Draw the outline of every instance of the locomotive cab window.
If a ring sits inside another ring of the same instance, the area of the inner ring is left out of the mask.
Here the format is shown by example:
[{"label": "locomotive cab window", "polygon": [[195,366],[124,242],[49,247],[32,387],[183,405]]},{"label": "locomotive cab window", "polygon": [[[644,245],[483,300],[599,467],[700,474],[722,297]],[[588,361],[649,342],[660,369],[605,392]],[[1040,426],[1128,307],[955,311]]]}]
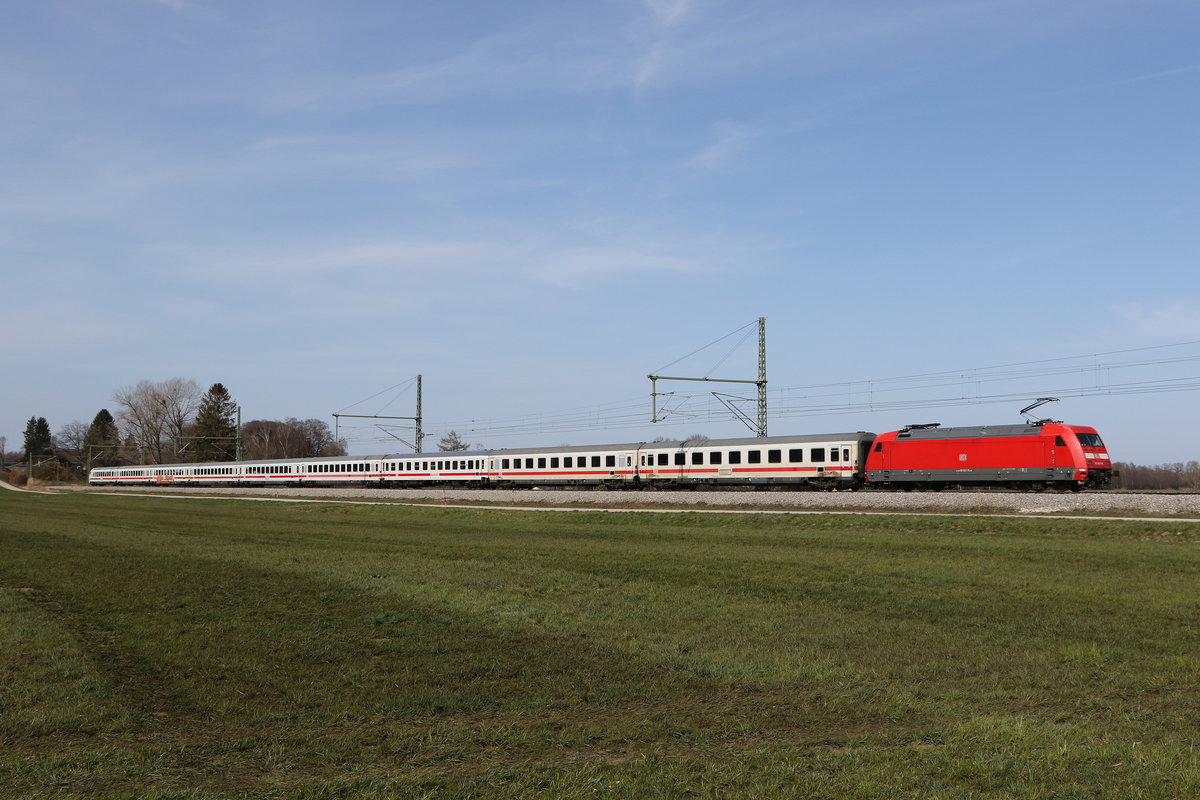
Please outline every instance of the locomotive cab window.
[{"label": "locomotive cab window", "polygon": [[1066,445],[1065,441],[1061,435],[1055,437],[1055,446],[1060,447],[1065,447]]}]

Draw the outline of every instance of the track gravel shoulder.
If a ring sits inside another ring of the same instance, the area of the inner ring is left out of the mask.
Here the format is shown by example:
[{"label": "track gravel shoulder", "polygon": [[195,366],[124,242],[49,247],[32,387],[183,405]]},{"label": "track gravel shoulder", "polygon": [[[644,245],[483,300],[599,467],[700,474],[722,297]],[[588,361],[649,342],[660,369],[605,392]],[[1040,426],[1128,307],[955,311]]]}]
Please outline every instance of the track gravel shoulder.
[{"label": "track gravel shoulder", "polygon": [[920,512],[1002,511],[1035,514],[1142,514],[1154,516],[1200,516],[1200,494],[1053,493],[973,492],[739,492],[735,491],[637,492],[576,490],[519,490],[320,488],[121,487],[92,490],[87,487],[57,487],[56,491],[90,491],[176,494],[382,500],[409,502],[470,502],[492,504],[528,504],[562,506],[638,506],[738,508]]}]

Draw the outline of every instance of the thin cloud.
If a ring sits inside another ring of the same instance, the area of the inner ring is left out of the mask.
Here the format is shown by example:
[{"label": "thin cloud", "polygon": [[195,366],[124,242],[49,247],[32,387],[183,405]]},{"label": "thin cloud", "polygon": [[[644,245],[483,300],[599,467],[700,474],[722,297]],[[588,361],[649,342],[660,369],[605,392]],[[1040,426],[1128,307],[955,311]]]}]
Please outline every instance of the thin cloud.
[{"label": "thin cloud", "polygon": [[659,252],[652,248],[621,246],[579,246],[565,248],[544,254],[541,258],[541,265],[535,269],[536,276],[542,281],[561,288],[576,289],[583,288],[601,279],[609,279],[629,273],[690,273],[711,271],[714,267],[703,258],[678,252]]},{"label": "thin cloud", "polygon": [[722,121],[714,126],[714,139],[684,161],[684,166],[706,170],[722,166],[747,149],[761,135],[759,131],[744,125]]},{"label": "thin cloud", "polygon": [[335,244],[271,248],[199,248],[189,245],[160,245],[147,251],[147,261],[177,264],[182,275],[225,276],[238,279],[243,285],[256,284],[277,287],[282,278],[291,281],[324,280],[341,275],[372,282],[386,276],[406,281],[415,276],[459,290],[465,281],[493,279],[504,282],[523,281],[569,289],[581,289],[600,281],[627,274],[709,272],[735,260],[727,255],[740,249],[733,243],[699,243],[650,238],[604,245],[518,236],[508,240],[399,239],[360,244]]},{"label": "thin cloud", "polygon": [[644,0],[646,5],[663,25],[670,26],[678,23],[687,15],[692,5],[692,0]]},{"label": "thin cloud", "polygon": [[1147,304],[1140,302],[1132,302],[1113,307],[1113,312],[1128,335],[1143,338],[1158,337],[1181,338],[1200,338],[1200,304],[1193,302],[1178,302],[1158,304]]}]

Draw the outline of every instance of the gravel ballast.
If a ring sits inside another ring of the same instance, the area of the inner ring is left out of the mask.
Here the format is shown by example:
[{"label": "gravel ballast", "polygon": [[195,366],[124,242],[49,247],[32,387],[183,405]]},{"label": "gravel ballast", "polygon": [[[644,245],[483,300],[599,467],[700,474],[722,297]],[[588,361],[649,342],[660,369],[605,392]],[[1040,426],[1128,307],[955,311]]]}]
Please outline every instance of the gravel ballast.
[{"label": "gravel ballast", "polygon": [[[441,503],[458,502],[509,504],[624,506],[660,505],[674,507],[701,506],[747,508],[813,510],[829,509],[875,511],[1000,511],[1036,514],[1057,513],[1098,514],[1130,512],[1152,516],[1200,516],[1200,494],[1066,493],[965,492],[764,492],[710,491],[657,492],[649,491],[409,489],[333,488],[107,487],[94,491],[205,495],[292,497]],[[71,490],[92,491],[86,487],[58,487]]]}]

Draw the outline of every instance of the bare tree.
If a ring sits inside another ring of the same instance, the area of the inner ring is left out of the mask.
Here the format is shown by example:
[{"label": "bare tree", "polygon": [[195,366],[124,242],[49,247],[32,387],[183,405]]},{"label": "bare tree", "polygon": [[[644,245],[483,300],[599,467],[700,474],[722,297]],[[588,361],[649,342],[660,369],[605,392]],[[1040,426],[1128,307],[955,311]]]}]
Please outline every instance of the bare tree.
[{"label": "bare tree", "polygon": [[304,442],[305,456],[329,456],[346,455],[345,443],[337,441],[326,422],[316,419],[297,420],[290,418],[287,421],[295,426]]},{"label": "bare tree", "polygon": [[345,442],[336,442],[326,422],[316,419],[299,420],[295,418],[288,418],[282,421],[272,420],[253,420],[243,425],[243,456],[248,460],[256,460],[280,458],[301,458],[346,455]]},{"label": "bare tree", "polygon": [[61,427],[54,438],[54,444],[56,449],[64,451],[80,463],[86,461],[89,426],[81,421],[76,420],[65,424]]},{"label": "bare tree", "polygon": [[438,446],[439,451],[447,452],[469,450],[470,444],[464,441],[455,430],[451,430],[439,439]]},{"label": "bare tree", "polygon": [[1180,462],[1146,466],[1129,463],[1117,462],[1113,464],[1114,469],[1119,475],[1119,486],[1126,489],[1158,489],[1191,490],[1200,489],[1200,461],[1193,460],[1186,463]]},{"label": "bare tree", "polygon": [[130,434],[152,463],[163,463],[168,452],[168,446],[172,438],[183,436],[192,422],[201,397],[201,389],[193,379],[173,378],[159,383],[141,381],[136,386],[123,388],[114,393],[114,398],[121,406],[118,416],[125,431]]}]

